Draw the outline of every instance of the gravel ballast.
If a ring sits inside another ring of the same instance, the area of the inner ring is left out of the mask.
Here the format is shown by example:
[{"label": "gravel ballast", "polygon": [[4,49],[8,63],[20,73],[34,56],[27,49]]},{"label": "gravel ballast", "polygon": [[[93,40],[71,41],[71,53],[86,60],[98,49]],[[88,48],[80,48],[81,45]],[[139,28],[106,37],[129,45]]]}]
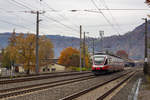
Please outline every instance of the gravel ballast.
[{"label": "gravel ballast", "polygon": [[[135,74],[137,75],[134,75],[134,77],[121,89],[116,95],[111,98],[111,100],[131,100],[131,98],[133,98],[134,94],[132,92],[133,88],[136,83],[138,79],[143,77],[143,75],[142,71],[140,71]],[[133,97],[131,97],[131,96],[132,96]]]},{"label": "gravel ballast", "polygon": [[31,85],[45,83],[55,81],[66,79],[69,79],[78,77],[92,75],[92,73],[87,73],[89,74],[78,75],[74,75],[66,76],[58,77],[54,78],[56,77],[52,78],[39,80],[30,81],[15,83],[13,83],[0,85],[0,90],[12,88],[14,88],[18,87]]},{"label": "gravel ballast", "polygon": [[85,89],[98,84],[99,83],[101,83],[105,81],[113,78],[119,75],[120,74],[125,73],[123,72],[117,72],[119,73],[114,73],[110,75],[102,75],[96,78],[82,81],[73,83],[66,85],[56,87],[48,89],[38,91],[38,92],[31,93],[24,95],[16,97],[10,98],[7,100],[57,100],[69,95],[74,94],[72,93],[78,92]]}]

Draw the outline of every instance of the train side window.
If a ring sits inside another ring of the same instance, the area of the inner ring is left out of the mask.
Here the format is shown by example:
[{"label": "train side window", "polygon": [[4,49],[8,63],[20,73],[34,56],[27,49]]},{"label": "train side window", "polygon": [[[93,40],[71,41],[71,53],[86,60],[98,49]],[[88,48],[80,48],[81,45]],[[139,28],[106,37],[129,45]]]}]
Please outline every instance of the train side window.
[{"label": "train side window", "polygon": [[109,59],[109,64],[113,63],[112,62],[112,59],[110,57]]}]

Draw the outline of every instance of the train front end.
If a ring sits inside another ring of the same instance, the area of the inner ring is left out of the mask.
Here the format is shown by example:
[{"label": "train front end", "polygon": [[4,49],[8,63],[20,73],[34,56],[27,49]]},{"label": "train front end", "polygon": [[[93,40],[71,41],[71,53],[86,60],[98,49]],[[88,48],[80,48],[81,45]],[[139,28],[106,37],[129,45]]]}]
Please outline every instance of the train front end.
[{"label": "train front end", "polygon": [[103,73],[106,73],[108,71],[107,60],[107,56],[105,55],[95,55],[94,54],[93,59],[92,72],[96,75]]}]

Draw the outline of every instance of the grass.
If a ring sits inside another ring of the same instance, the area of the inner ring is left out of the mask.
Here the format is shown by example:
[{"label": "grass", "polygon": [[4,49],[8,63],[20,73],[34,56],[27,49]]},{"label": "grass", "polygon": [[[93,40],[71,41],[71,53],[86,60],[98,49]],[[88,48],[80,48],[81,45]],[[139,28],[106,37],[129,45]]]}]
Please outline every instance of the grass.
[{"label": "grass", "polygon": [[[70,65],[69,70],[76,71],[80,71],[80,67],[71,66]],[[82,67],[82,71],[90,71],[92,69],[90,68]]]},{"label": "grass", "polygon": [[142,87],[146,89],[146,90],[150,90],[150,75],[145,75],[145,80],[143,84],[142,83]]},{"label": "grass", "polygon": [[146,79],[149,84],[150,82],[150,76],[148,75],[146,75]]}]

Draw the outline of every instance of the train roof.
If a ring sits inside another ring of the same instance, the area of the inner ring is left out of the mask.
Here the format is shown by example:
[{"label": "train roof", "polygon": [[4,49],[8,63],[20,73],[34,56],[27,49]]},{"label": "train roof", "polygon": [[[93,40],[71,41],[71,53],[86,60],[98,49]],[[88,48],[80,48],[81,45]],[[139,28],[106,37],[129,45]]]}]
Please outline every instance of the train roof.
[{"label": "train roof", "polygon": [[107,52],[108,53],[104,52],[98,52],[93,55],[108,55],[122,59],[124,58],[121,58],[121,57]]}]

